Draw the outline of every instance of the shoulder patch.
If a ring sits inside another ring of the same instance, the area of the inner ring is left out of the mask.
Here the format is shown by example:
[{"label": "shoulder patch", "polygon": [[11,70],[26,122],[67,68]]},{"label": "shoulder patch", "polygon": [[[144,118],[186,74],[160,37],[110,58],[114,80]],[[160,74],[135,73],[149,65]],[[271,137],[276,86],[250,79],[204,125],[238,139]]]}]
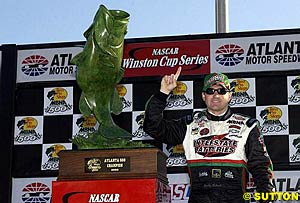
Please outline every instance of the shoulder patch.
[{"label": "shoulder patch", "polygon": [[195,111],[193,114],[193,119],[198,119],[205,115],[205,111]]},{"label": "shoulder patch", "polygon": [[258,122],[258,120],[254,118],[251,118],[246,121],[246,125],[249,127],[251,127],[253,124]]}]

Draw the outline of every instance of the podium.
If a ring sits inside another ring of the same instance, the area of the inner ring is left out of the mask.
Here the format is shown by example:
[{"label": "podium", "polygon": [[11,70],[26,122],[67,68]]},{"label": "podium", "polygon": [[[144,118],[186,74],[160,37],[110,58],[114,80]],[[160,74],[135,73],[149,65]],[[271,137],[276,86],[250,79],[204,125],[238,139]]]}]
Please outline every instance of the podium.
[{"label": "podium", "polygon": [[59,153],[59,174],[57,180],[52,182],[52,203],[79,203],[108,202],[131,203],[171,203],[171,193],[167,178],[166,159],[166,155],[157,148],[134,148],[132,149],[119,149],[75,150],[64,150]]}]

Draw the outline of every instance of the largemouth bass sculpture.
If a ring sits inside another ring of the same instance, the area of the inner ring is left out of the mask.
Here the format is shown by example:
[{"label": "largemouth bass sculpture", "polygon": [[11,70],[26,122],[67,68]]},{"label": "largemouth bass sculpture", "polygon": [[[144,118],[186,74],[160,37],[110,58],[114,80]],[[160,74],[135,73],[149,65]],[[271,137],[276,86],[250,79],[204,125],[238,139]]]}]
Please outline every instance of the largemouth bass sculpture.
[{"label": "largemouth bass sculpture", "polygon": [[130,16],[127,12],[119,10],[108,10],[105,6],[101,5],[98,10],[94,18],[92,25],[84,32],[84,36],[87,40],[85,45],[83,51],[74,57],[71,62],[77,65],[77,82],[82,91],[79,103],[79,107],[82,114],[86,116],[93,114],[99,123],[99,127],[97,131],[88,135],[88,138],[78,137],[73,138],[72,142],[77,145],[79,149],[108,148],[129,146],[132,136],[130,133],[116,125],[112,118],[111,113],[118,115],[122,110],[122,101],[117,91],[116,86],[121,80],[125,71],[121,66],[123,54],[124,37],[127,32],[127,26]]}]

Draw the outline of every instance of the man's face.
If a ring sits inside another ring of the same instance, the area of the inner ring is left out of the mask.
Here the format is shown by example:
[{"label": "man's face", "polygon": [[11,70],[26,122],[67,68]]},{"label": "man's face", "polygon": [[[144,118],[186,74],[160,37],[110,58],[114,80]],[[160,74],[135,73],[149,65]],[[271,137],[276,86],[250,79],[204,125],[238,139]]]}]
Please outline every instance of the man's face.
[{"label": "man's face", "polygon": [[[212,94],[208,94],[204,92],[202,92],[202,98],[203,100],[206,104],[208,110],[212,113],[216,115],[219,115],[223,113],[227,110],[229,101],[231,100],[232,93],[231,92],[227,92],[223,95],[224,94],[220,94],[216,91],[214,91]],[[224,88],[223,86],[217,84],[210,87],[214,90]]]}]

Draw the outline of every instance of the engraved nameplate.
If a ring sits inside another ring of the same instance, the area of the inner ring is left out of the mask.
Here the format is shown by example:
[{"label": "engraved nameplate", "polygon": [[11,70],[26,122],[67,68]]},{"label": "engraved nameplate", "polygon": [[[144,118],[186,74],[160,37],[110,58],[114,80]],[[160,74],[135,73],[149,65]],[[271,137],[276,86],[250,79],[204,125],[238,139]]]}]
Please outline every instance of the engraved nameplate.
[{"label": "engraved nameplate", "polygon": [[85,171],[86,173],[101,172],[129,172],[130,170],[130,157],[94,157],[90,158],[85,158]]}]

